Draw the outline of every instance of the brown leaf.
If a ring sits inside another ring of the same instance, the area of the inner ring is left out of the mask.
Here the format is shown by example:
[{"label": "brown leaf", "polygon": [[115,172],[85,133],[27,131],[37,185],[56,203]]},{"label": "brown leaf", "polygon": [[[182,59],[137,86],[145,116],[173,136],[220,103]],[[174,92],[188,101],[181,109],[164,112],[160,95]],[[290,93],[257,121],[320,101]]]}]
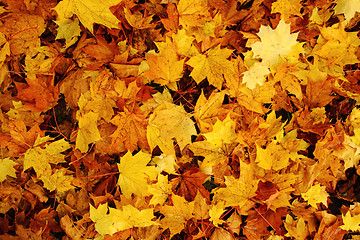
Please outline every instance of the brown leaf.
[{"label": "brown leaf", "polygon": [[203,184],[206,178],[208,178],[208,175],[204,174],[205,173],[200,172],[199,168],[193,167],[189,167],[191,168],[187,169],[175,179],[171,180],[172,188],[175,193],[180,196],[184,196],[187,201],[193,201],[195,198],[197,191],[199,191],[203,197],[207,199],[209,202],[210,198],[210,194],[202,184]]}]

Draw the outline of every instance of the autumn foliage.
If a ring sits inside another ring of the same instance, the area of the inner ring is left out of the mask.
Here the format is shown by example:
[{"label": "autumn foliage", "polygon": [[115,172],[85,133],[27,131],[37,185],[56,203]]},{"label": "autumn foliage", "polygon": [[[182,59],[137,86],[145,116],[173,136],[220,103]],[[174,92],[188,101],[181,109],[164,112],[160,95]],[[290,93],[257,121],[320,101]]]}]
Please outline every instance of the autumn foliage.
[{"label": "autumn foliage", "polygon": [[360,126],[359,47],[360,5],[358,0],[138,0],[3,0],[0,4],[0,216],[0,239],[200,239],[221,240],[234,239],[269,240],[292,239],[355,239],[360,231]]}]

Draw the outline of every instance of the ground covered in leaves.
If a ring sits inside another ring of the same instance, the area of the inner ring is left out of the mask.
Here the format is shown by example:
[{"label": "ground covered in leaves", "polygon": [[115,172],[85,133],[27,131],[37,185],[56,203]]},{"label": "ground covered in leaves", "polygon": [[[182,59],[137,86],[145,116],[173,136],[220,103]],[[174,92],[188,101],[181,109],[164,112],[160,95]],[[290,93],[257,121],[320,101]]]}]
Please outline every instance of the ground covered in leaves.
[{"label": "ground covered in leaves", "polygon": [[360,111],[357,106],[360,95],[359,47],[360,5],[356,0],[137,0],[2,0],[0,7],[0,239],[238,239],[297,239],[354,239],[359,237],[360,223]]}]

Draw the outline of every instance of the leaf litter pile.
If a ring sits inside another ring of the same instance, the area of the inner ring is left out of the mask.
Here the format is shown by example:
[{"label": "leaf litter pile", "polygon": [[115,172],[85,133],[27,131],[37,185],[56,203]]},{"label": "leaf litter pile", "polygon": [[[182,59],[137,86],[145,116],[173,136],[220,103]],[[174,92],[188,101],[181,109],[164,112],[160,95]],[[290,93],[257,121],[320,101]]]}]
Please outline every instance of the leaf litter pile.
[{"label": "leaf litter pile", "polygon": [[144,0],[135,1],[126,0],[2,0],[0,4],[0,107],[0,239],[211,239],[265,239],[269,240],[292,239],[358,239],[360,227],[360,117],[359,56],[360,5],[357,0]]}]

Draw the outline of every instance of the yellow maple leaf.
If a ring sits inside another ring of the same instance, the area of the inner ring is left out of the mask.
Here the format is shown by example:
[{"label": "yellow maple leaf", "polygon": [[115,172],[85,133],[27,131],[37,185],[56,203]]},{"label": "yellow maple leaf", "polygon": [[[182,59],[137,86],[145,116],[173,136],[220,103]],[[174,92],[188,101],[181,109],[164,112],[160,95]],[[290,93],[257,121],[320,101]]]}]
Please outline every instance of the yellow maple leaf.
[{"label": "yellow maple leaf", "polygon": [[342,217],[344,225],[340,226],[341,229],[348,231],[360,231],[360,214],[354,215],[352,216],[350,212],[351,211],[346,211],[348,212],[344,215],[342,215]]},{"label": "yellow maple leaf", "polygon": [[126,196],[124,197],[130,198],[133,193],[140,196],[145,196],[149,195],[148,190],[148,182],[155,179],[157,175],[157,171],[156,171],[154,166],[146,166],[151,160],[151,155],[140,151],[136,155],[132,156],[131,152],[127,152],[120,160],[120,164],[117,164],[119,171],[119,175],[118,184],[121,188],[121,192]]},{"label": "yellow maple leaf", "polygon": [[270,26],[261,26],[258,35],[262,42],[256,42],[251,45],[252,50],[255,58],[261,58],[264,65],[269,67],[273,67],[277,65],[280,58],[284,58],[289,61],[290,60],[297,60],[299,54],[302,50],[302,43],[297,42],[298,33],[290,34],[290,24],[286,24],[284,20],[281,20],[276,28],[272,30]]},{"label": "yellow maple leaf", "polygon": [[360,44],[360,39],[358,39],[356,32],[347,32],[345,29],[346,22],[341,22],[335,24],[330,27],[324,27],[320,28],[321,35],[319,37],[315,46],[312,51],[311,55],[313,55],[316,63],[322,71],[326,72],[330,75],[335,76],[343,76],[343,68],[345,65],[358,63],[359,61],[356,54],[358,48]]},{"label": "yellow maple leaf", "polygon": [[210,17],[210,13],[209,13],[206,0],[196,0],[192,1],[186,0],[180,0],[177,5],[177,10],[179,14],[179,25],[181,25],[186,28],[189,28],[193,26],[201,26],[205,23],[206,19]]},{"label": "yellow maple leaf", "polygon": [[40,146],[36,146],[50,139],[46,137],[44,138],[38,138],[34,145],[35,147],[30,148],[25,152],[24,157],[24,171],[31,167],[34,169],[38,177],[43,175],[50,176],[52,173],[50,162],[54,164],[65,162],[65,156],[60,152],[63,152],[70,148],[70,144],[63,139],[53,142],[45,146],[45,148],[41,148]]},{"label": "yellow maple leaf", "polygon": [[117,232],[135,227],[145,227],[155,225],[160,225],[156,222],[152,221],[154,217],[152,208],[139,210],[131,205],[126,205],[122,207],[122,210],[114,208],[108,207],[107,203],[101,205],[100,204],[96,210],[90,203],[90,218],[95,224],[95,229],[100,235],[104,235],[108,234],[112,235]]},{"label": "yellow maple leaf", "polygon": [[99,113],[95,113],[91,111],[89,111],[78,118],[79,124],[78,122],[79,128],[76,140],[76,149],[78,149],[83,153],[88,151],[88,144],[93,143],[102,139],[100,135],[100,133],[97,126],[97,121]]},{"label": "yellow maple leaf", "polygon": [[172,185],[168,183],[168,176],[165,176],[161,174],[159,174],[158,177],[158,182],[155,184],[153,184],[149,185],[148,190],[149,194],[152,195],[153,195],[149,203],[151,205],[152,205],[156,206],[157,204],[162,205],[164,204],[168,197],[172,192],[171,187],[172,189]]},{"label": "yellow maple leaf", "polygon": [[194,202],[188,202],[184,197],[173,194],[171,197],[173,204],[173,206],[165,205],[167,206],[162,206],[160,207],[160,211],[165,217],[159,221],[164,228],[169,228],[170,230],[170,238],[174,235],[181,232],[181,231],[186,225],[187,220],[191,219],[193,217],[194,207]]},{"label": "yellow maple leaf", "polygon": [[220,147],[224,144],[229,144],[233,142],[237,137],[237,135],[235,132],[235,121],[234,121],[230,118],[230,114],[228,114],[225,119],[222,121],[218,119],[216,123],[214,124],[213,129],[211,132],[203,134],[208,142],[212,144],[215,147]]},{"label": "yellow maple leaf", "polygon": [[198,84],[207,77],[208,82],[217,88],[221,89],[223,82],[223,74],[232,74],[233,63],[227,59],[232,53],[232,50],[228,49],[221,49],[219,44],[217,46],[209,50],[203,54],[198,54],[190,58],[186,63],[187,64],[194,68],[193,69],[190,75]]},{"label": "yellow maple leaf", "polygon": [[161,85],[167,85],[170,89],[174,90],[178,90],[176,82],[182,77],[183,68],[185,59],[180,60],[177,54],[176,49],[174,45],[170,40],[170,38],[167,38],[165,43],[158,43],[156,44],[159,50],[159,53],[149,52],[146,55],[146,62],[149,66],[149,70],[145,71],[144,75],[155,82]]},{"label": "yellow maple leaf", "polygon": [[212,167],[216,165],[216,164],[223,163],[228,160],[228,158],[226,152],[227,146],[217,147],[213,146],[210,142],[206,141],[198,141],[200,142],[195,142],[190,145],[189,144],[189,149],[193,152],[195,156],[201,156],[206,158],[200,163],[200,167],[201,172],[206,173],[204,174],[212,175]]},{"label": "yellow maple leaf", "polygon": [[128,150],[132,152],[138,149],[139,146],[142,149],[148,149],[148,145],[146,137],[146,126],[147,124],[145,120],[138,115],[130,112],[125,107],[123,112],[119,112],[112,118],[110,122],[118,128],[108,137],[112,138],[111,147],[116,148],[119,146],[124,146]]},{"label": "yellow maple leaf", "polygon": [[323,203],[326,207],[327,205],[327,200],[329,196],[329,194],[325,191],[326,187],[324,186],[320,186],[320,184],[318,184],[311,186],[311,188],[306,192],[301,194],[305,201],[308,201],[309,204],[317,209],[318,209],[317,203]]},{"label": "yellow maple leaf", "polygon": [[0,159],[0,167],[1,165],[0,172],[0,183],[4,181],[7,177],[7,176],[16,177],[16,172],[14,168],[15,164],[16,165],[18,164],[9,158],[3,158],[5,159]]},{"label": "yellow maple leaf", "polygon": [[298,240],[305,240],[306,238],[309,234],[309,232],[307,224],[305,222],[304,218],[301,217],[296,220],[295,220],[288,214],[286,217],[284,224],[285,227],[288,232],[285,236],[292,237],[293,237]]},{"label": "yellow maple leaf", "polygon": [[359,1],[357,0],[339,0],[336,2],[336,6],[334,8],[335,14],[344,14],[345,18],[349,21],[354,17],[356,12],[359,12],[360,14],[360,8]]},{"label": "yellow maple leaf", "polygon": [[224,220],[221,219],[222,214],[225,212],[225,203],[224,201],[220,201],[213,205],[212,205],[209,211],[210,221],[212,221],[215,226],[220,226],[218,225],[224,223]]},{"label": "yellow maple leaf", "polygon": [[149,118],[149,124],[147,128],[147,138],[151,149],[153,149],[157,146],[167,155],[175,155],[171,149],[173,149],[173,138],[175,138],[181,150],[187,145],[191,143],[191,136],[196,134],[196,130],[194,124],[194,122],[190,119],[191,115],[186,112],[183,107],[165,101],[159,106],[155,109],[153,113]]},{"label": "yellow maple leaf", "polygon": [[141,13],[139,11],[132,13],[131,12],[131,11],[126,8],[124,8],[124,14],[126,19],[131,26],[137,29],[143,29],[148,28],[152,26],[153,25],[149,23],[152,21],[153,17],[153,15],[146,16],[146,17]]},{"label": "yellow maple leaf", "polygon": [[175,167],[177,168],[178,166],[176,162],[176,158],[172,155],[164,155],[164,154],[160,156],[156,156],[151,160],[156,163],[156,166],[160,173],[161,172],[163,171],[169,173],[167,174],[172,174],[176,175],[178,174],[176,171]]},{"label": "yellow maple leaf", "polygon": [[59,192],[65,192],[74,188],[75,188],[71,183],[71,182],[74,178],[70,175],[65,175],[66,171],[66,169],[62,168],[64,169],[56,169],[54,173],[50,176],[46,175],[41,175],[40,178],[43,182],[44,184],[44,188],[49,189],[47,190],[52,191],[56,190]]},{"label": "yellow maple leaf", "polygon": [[194,116],[201,132],[204,133],[211,131],[214,123],[218,120],[217,119],[225,115],[227,113],[221,108],[224,98],[225,94],[224,90],[220,92],[212,92],[208,99],[206,99],[204,93],[202,92],[197,101],[194,111]]},{"label": "yellow maple leaf", "polygon": [[109,8],[118,4],[122,1],[120,0],[64,0],[59,2],[57,6],[53,9],[57,12],[59,20],[62,23],[63,20],[70,19],[74,14],[78,17],[80,21],[89,31],[93,33],[93,24],[96,23],[101,24],[109,28],[119,28],[118,24],[119,20],[113,15]]},{"label": "yellow maple leaf", "polygon": [[245,83],[248,88],[252,90],[258,85],[261,86],[265,83],[267,74],[270,74],[270,71],[268,67],[261,63],[255,63],[247,71],[243,73],[242,83]]},{"label": "yellow maple leaf", "polygon": [[61,21],[55,21],[55,23],[59,26],[58,31],[56,38],[56,40],[59,39],[65,39],[66,44],[61,51],[63,52],[64,51],[69,47],[76,43],[81,32],[81,29],[79,24],[79,20],[77,19],[71,20],[73,19],[65,19]]},{"label": "yellow maple leaf", "polygon": [[177,47],[177,53],[184,56],[189,57],[191,57],[199,53],[195,46],[194,47],[194,42],[195,38],[189,34],[188,33],[185,29],[179,29],[175,35],[175,32],[172,36],[172,38]]},{"label": "yellow maple leaf", "polygon": [[237,180],[232,176],[225,176],[225,182],[226,188],[220,188],[213,190],[214,196],[214,202],[223,201],[225,202],[225,206],[238,206],[239,208],[246,207],[250,207],[255,203],[249,200],[256,195],[256,191],[258,188],[258,184],[260,180],[257,180],[254,178],[252,166],[240,161],[240,172],[241,172],[240,176]]},{"label": "yellow maple leaf", "polygon": [[284,149],[284,147],[279,144],[278,145],[276,141],[273,141],[267,145],[265,150],[260,145],[256,145],[257,152],[256,155],[256,161],[261,168],[268,170],[272,169],[276,170],[276,171],[284,168],[288,166],[290,154],[288,150]]},{"label": "yellow maple leaf", "polygon": [[302,15],[300,11],[302,7],[300,0],[279,0],[273,3],[272,4],[272,9],[271,13],[280,13],[282,18],[287,22],[289,22],[289,18],[293,15],[302,17]]}]

